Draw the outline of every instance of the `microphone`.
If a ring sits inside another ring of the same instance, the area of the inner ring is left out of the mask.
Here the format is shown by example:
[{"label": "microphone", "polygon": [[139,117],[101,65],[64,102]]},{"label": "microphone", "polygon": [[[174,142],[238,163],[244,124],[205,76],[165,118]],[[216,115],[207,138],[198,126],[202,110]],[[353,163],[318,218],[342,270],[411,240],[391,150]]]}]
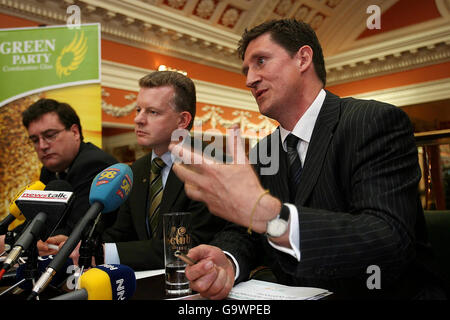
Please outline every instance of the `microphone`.
[{"label": "microphone", "polygon": [[17,206],[15,202],[22,194],[26,190],[44,190],[45,186],[41,181],[36,181],[23,187],[18,191],[13,199],[10,203],[8,216],[3,219],[0,223],[0,234],[2,235],[9,231],[13,230],[24,222],[26,218],[22,214],[20,210]]},{"label": "microphone", "polygon": [[79,280],[80,288],[71,292],[55,297],[49,300],[126,300],[130,298],[134,295],[136,288],[136,279],[134,271],[129,267],[125,265],[115,264],[103,264],[90,269],[81,275]]},{"label": "microphone", "polygon": [[5,235],[8,230],[9,226],[12,222],[16,220],[15,216],[11,214],[8,214],[4,219],[0,221],[0,235]]},{"label": "microphone", "polygon": [[[53,257],[51,254],[47,256],[37,256],[36,269],[35,271],[33,266],[29,266],[28,263],[20,264],[20,266],[13,271],[7,272],[0,281],[0,287],[4,287],[9,286],[9,288],[1,292],[0,297],[17,287],[22,290],[18,292],[32,290],[34,280],[43,273]],[[66,270],[66,273],[59,273],[54,277],[50,283],[51,286],[57,289],[61,288],[64,284],[68,282],[74,270],[73,267],[73,263],[72,259],[67,259],[66,263],[63,270]]]},{"label": "microphone", "polygon": [[132,187],[133,174],[130,167],[126,164],[118,163],[105,169],[95,177],[91,185],[89,199],[91,206],[81,220],[79,220],[68,238],[60,249],[58,253],[51,262],[45,272],[36,283],[28,299],[30,300],[37,296],[47,285],[52,278],[60,269],[62,265],[72,252],[81,238],[85,229],[97,216],[100,212],[107,213],[115,210],[127,199]]},{"label": "microphone", "polygon": [[10,214],[12,214],[16,219],[25,221],[25,217],[21,212],[21,211],[15,202],[26,190],[43,190],[47,187],[40,181],[36,181],[24,187],[16,194],[15,198],[11,201],[9,209]]},{"label": "microphone", "polygon": [[[47,256],[40,256],[36,259],[38,260],[37,271],[38,276],[44,273],[45,270],[49,264],[53,259],[53,255],[49,255]],[[52,279],[50,284],[56,287],[58,287],[62,284],[64,280],[66,280],[69,275],[67,272],[65,273],[60,273]],[[25,278],[26,280],[26,265],[22,264],[17,268],[16,273],[16,281],[20,281]],[[19,286],[24,290],[32,290],[32,285],[31,281],[27,281]],[[68,258],[66,261],[63,270],[67,271],[69,266],[71,266],[73,263],[72,259]]]},{"label": "microphone", "polygon": [[55,189],[64,189],[73,188],[65,180],[53,180],[46,186],[44,191],[36,190],[25,190],[18,198],[15,202],[22,210],[30,222],[14,245],[7,257],[0,272],[0,279],[9,268],[16,263],[23,251],[28,249],[31,244],[39,239],[45,241],[51,232],[51,228],[56,228],[62,218],[67,204],[71,198],[73,192],[45,191]]},{"label": "microphone", "polygon": [[66,180],[51,180],[43,191],[37,190],[25,190],[15,202],[27,220],[32,220],[39,212],[45,212],[48,219],[44,231],[41,235],[41,240],[44,241],[49,237],[58,226],[71,206],[73,198],[73,188]]},{"label": "microphone", "polygon": [[[10,271],[5,273],[0,281],[0,287],[5,287],[15,285],[13,284],[17,283],[17,274],[15,269],[14,271]],[[3,293],[3,290],[1,294],[0,292],[0,297]]]},{"label": "microphone", "polygon": [[4,262],[2,269],[0,272],[0,280],[4,273],[9,270],[10,267],[16,263],[21,254],[23,250],[27,250],[31,243],[38,238],[44,229],[47,218],[47,214],[40,212],[33,219],[23,232],[19,238],[15,243],[11,251]]}]

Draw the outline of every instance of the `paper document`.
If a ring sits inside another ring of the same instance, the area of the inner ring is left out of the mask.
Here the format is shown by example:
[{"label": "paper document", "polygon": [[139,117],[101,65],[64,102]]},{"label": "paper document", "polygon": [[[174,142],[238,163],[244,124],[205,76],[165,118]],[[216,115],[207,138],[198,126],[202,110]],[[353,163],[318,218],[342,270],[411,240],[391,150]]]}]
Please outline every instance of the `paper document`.
[{"label": "paper document", "polygon": [[294,287],[263,281],[253,279],[248,281],[240,283],[233,287],[228,296],[228,299],[243,300],[318,300],[333,293],[324,289],[309,287]]},{"label": "paper document", "polygon": [[165,269],[159,269],[155,270],[139,271],[135,272],[136,279],[140,279],[154,276],[158,275],[163,274],[165,273]]}]

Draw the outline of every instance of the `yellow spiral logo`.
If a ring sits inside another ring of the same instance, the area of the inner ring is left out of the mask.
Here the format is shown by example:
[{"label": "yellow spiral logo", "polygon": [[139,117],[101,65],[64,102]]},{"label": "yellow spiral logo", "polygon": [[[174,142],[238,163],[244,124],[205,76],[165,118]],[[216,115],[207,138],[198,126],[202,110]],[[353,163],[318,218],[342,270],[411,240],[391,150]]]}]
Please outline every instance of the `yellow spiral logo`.
[{"label": "yellow spiral logo", "polygon": [[61,52],[56,61],[56,72],[59,78],[63,76],[69,76],[73,71],[77,69],[84,59],[88,48],[87,43],[87,39],[84,35],[84,32],[81,32],[81,36],[78,37],[79,33],[77,33],[71,43],[63,48]]}]

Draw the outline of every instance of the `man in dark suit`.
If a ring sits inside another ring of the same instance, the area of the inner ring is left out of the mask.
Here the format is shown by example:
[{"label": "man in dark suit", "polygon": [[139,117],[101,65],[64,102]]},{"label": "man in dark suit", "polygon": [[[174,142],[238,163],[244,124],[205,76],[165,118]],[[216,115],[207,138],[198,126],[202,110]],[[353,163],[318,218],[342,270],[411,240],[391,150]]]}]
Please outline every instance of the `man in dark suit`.
[{"label": "man in dark suit", "polygon": [[[157,269],[164,267],[164,246],[163,242],[162,213],[185,211],[192,212],[192,245],[209,242],[215,234],[223,228],[225,221],[211,214],[203,203],[194,201],[187,197],[184,191],[183,184],[172,171],[173,158],[167,149],[175,132],[191,130],[196,108],[196,93],[194,83],[187,77],[177,72],[163,72],[154,72],[142,78],[139,82],[140,88],[137,99],[135,123],[135,131],[138,143],[142,146],[151,148],[152,152],[137,160],[132,166],[134,183],[132,190],[127,200],[119,211],[116,223],[103,234],[103,240],[105,244],[105,262],[126,264],[136,270]],[[161,179],[160,194],[154,195],[151,187],[157,183],[151,174],[155,161],[159,165]],[[159,197],[161,202],[157,206],[154,200]],[[154,208],[156,212],[152,214]]]},{"label": "man in dark suit", "polygon": [[[39,179],[45,184],[57,179],[64,179],[71,185],[74,195],[74,199],[70,209],[66,214],[63,220],[50,238],[46,242],[38,241],[38,247],[41,255],[55,254],[56,251],[48,248],[47,243],[58,245],[67,238],[76,224],[83,216],[90,207],[89,194],[92,181],[99,172],[111,165],[117,163],[116,159],[91,143],[85,143],[79,117],[69,104],[50,99],[40,99],[25,110],[22,115],[22,122],[28,132],[30,140],[34,146],[38,157],[43,165]],[[111,213],[108,217],[102,218],[101,227],[105,228],[114,222],[117,213]]]},{"label": "man in dark suit", "polygon": [[[342,99],[325,90],[326,76],[322,51],[315,33],[307,24],[293,20],[280,20],[265,23],[245,32],[240,42],[239,51],[243,60],[243,72],[260,109],[261,113],[278,121],[281,125],[274,133],[262,140],[252,152],[250,159],[257,159],[254,171],[250,165],[205,164],[174,165],[174,171],[185,183],[187,196],[206,202],[211,212],[234,223],[218,235],[211,244],[193,248],[188,255],[199,262],[186,268],[186,275],[191,281],[191,287],[205,296],[214,299],[226,298],[234,283],[248,279],[252,269],[263,263],[271,267],[278,281],[286,285],[322,287],[334,292],[337,298],[440,298],[445,296],[425,269],[422,258],[429,259],[423,212],[418,196],[418,184],[421,176],[411,123],[404,111],[385,103],[348,98]],[[189,160],[192,155],[184,149],[182,158]],[[177,154],[180,150],[179,146],[170,149]]]}]

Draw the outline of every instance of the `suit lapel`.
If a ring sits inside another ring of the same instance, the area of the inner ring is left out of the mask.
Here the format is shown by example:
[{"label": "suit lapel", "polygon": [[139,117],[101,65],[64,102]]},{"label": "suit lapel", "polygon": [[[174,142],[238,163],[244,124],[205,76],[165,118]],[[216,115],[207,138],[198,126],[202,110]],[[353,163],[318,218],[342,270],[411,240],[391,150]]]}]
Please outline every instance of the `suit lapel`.
[{"label": "suit lapel", "polygon": [[[287,178],[287,161],[286,152],[283,151],[279,126],[272,134],[258,144],[258,151],[259,166],[257,170],[264,188],[270,189],[272,194],[285,202],[289,201],[289,192]],[[271,160],[268,164],[261,164],[261,153]],[[263,172],[262,168],[266,169],[269,168],[271,169]]]},{"label": "suit lapel", "polygon": [[329,144],[332,138],[334,130],[339,120],[340,112],[340,98],[327,91],[327,94],[323,105],[316,121],[311,138],[302,172],[299,186],[296,197],[296,204],[300,205],[304,205],[316,183],[322,168]]},{"label": "suit lapel", "polygon": [[161,202],[160,213],[165,213],[170,212],[178,197],[183,188],[183,183],[175,174],[171,169],[168,176],[165,186],[163,196]]},{"label": "suit lapel", "polygon": [[147,235],[144,237],[148,237],[147,226],[147,218],[149,214],[149,202],[148,204],[149,192],[150,169],[151,163],[151,153],[146,156],[146,158],[144,161],[144,167],[143,165],[135,175],[139,178],[134,181],[133,188],[136,188],[135,197],[133,198],[132,209],[132,214],[141,222],[135,224],[139,235]]}]

